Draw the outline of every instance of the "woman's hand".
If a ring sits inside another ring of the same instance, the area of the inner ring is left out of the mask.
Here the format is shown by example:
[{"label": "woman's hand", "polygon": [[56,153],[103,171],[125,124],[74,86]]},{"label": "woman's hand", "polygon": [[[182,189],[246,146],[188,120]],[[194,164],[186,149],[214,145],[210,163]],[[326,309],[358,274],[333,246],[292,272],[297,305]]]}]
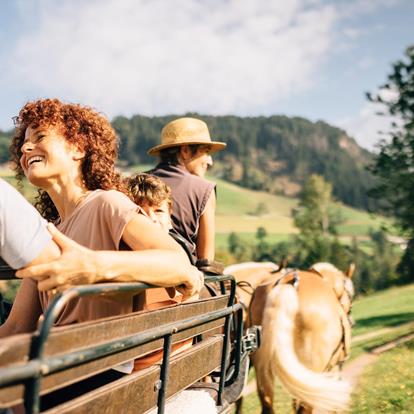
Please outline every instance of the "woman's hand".
[{"label": "woman's hand", "polygon": [[179,292],[183,294],[182,302],[191,299],[198,299],[199,295],[204,283],[204,274],[197,269],[194,265],[193,268],[189,275],[188,281],[184,284],[177,287],[176,288]]},{"label": "woman's hand", "polygon": [[54,241],[62,251],[60,257],[48,263],[34,265],[23,268],[16,272],[16,277],[29,277],[38,280],[38,290],[45,291],[58,288],[62,289],[72,285],[91,284],[96,283],[97,273],[97,269],[95,261],[95,252],[80,245],[62,234],[53,224],[49,223],[47,228],[51,234]]}]

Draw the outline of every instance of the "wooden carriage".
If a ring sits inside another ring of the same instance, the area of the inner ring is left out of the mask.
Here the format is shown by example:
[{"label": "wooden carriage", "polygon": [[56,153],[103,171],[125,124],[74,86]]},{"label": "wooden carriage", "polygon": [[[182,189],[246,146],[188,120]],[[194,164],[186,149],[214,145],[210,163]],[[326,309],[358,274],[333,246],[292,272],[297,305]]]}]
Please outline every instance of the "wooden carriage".
[{"label": "wooden carriage", "polygon": [[[118,283],[77,286],[57,295],[50,305],[38,330],[31,334],[16,335],[2,340],[0,347],[0,409],[24,404],[26,413],[114,413],[144,413],[156,407],[159,413],[164,413],[166,400],[189,387],[207,390],[216,402],[218,412],[227,412],[232,403],[240,396],[248,366],[248,354],[257,347],[258,340],[256,329],[243,336],[242,308],[240,304],[235,303],[235,281],[231,275],[207,275],[205,277],[206,284],[220,285],[220,292],[214,297],[150,311],[143,311],[61,327],[52,327],[63,306],[74,297],[120,293],[136,293],[154,286],[138,283]],[[82,384],[82,380],[92,377],[120,364],[149,354],[158,350],[163,350],[163,361],[93,389],[86,389],[79,396],[44,410],[42,406],[42,397],[72,384]],[[187,349],[175,355],[171,355],[172,344],[193,338],[193,343]],[[0,266],[0,279],[12,279],[15,273],[7,266]],[[208,375],[212,378],[212,382],[199,382]]]}]

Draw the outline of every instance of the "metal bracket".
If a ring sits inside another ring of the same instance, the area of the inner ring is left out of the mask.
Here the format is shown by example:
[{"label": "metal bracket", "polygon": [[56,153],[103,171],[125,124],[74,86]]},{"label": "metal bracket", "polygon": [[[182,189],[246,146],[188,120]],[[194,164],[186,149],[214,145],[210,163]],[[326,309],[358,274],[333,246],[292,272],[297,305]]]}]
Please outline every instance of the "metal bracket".
[{"label": "metal bracket", "polygon": [[255,351],[260,345],[261,343],[261,333],[262,327],[260,326],[255,325],[251,327],[250,327],[246,330],[246,334],[243,336],[242,341],[242,354],[248,354]]}]

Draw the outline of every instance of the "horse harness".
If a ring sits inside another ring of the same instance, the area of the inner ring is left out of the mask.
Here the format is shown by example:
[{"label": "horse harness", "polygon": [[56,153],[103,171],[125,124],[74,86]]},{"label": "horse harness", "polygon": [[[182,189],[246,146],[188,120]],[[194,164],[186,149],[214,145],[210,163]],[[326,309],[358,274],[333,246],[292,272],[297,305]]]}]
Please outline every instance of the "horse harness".
[{"label": "horse harness", "polygon": [[[344,311],[345,317],[340,316],[340,320],[342,331],[342,335],[340,340],[338,344],[332,353],[330,358],[323,372],[328,372],[336,366],[334,365],[338,365],[340,372],[344,363],[349,357],[350,345],[350,335],[349,337],[346,332],[345,321],[346,319],[352,327],[351,312],[351,307],[346,314],[344,308],[341,302],[340,297],[336,296],[341,309]],[[348,287],[346,283],[346,279],[344,279],[344,293],[348,295],[351,305],[353,296]],[[314,269],[309,270],[315,274],[319,276],[323,279],[323,275]],[[337,359],[336,363],[332,362]]]}]

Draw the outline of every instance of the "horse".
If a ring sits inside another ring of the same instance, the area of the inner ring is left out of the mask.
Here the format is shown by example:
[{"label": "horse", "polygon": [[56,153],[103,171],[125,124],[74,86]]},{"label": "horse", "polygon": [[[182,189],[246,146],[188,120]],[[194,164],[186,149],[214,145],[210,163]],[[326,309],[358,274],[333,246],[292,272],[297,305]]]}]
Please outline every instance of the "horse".
[{"label": "horse", "polygon": [[275,274],[281,270],[281,265],[271,262],[244,262],[227,266],[222,273],[234,276],[237,284],[236,287],[236,291],[237,301],[241,303],[244,310],[244,322],[250,324],[246,321],[248,318],[248,310],[255,291],[258,286],[269,282],[270,281],[275,279]]},{"label": "horse", "polygon": [[[329,263],[317,263],[308,271],[281,268],[277,269],[275,264],[263,264],[245,263],[226,268],[226,272],[234,275],[239,285],[243,286],[244,280],[252,289],[244,294],[244,300],[249,303],[246,319],[246,325],[262,325],[262,345],[251,357],[256,373],[257,388],[262,406],[262,414],[273,413],[274,376],[278,375],[283,385],[295,399],[294,408],[297,413],[311,413],[313,408],[331,411],[340,411],[346,409],[350,396],[350,385],[344,381],[340,381],[327,372],[343,362],[349,353],[351,325],[348,316],[354,291],[351,279],[354,268],[352,264],[345,274]],[[241,402],[238,403],[238,413],[241,409]]]}]

